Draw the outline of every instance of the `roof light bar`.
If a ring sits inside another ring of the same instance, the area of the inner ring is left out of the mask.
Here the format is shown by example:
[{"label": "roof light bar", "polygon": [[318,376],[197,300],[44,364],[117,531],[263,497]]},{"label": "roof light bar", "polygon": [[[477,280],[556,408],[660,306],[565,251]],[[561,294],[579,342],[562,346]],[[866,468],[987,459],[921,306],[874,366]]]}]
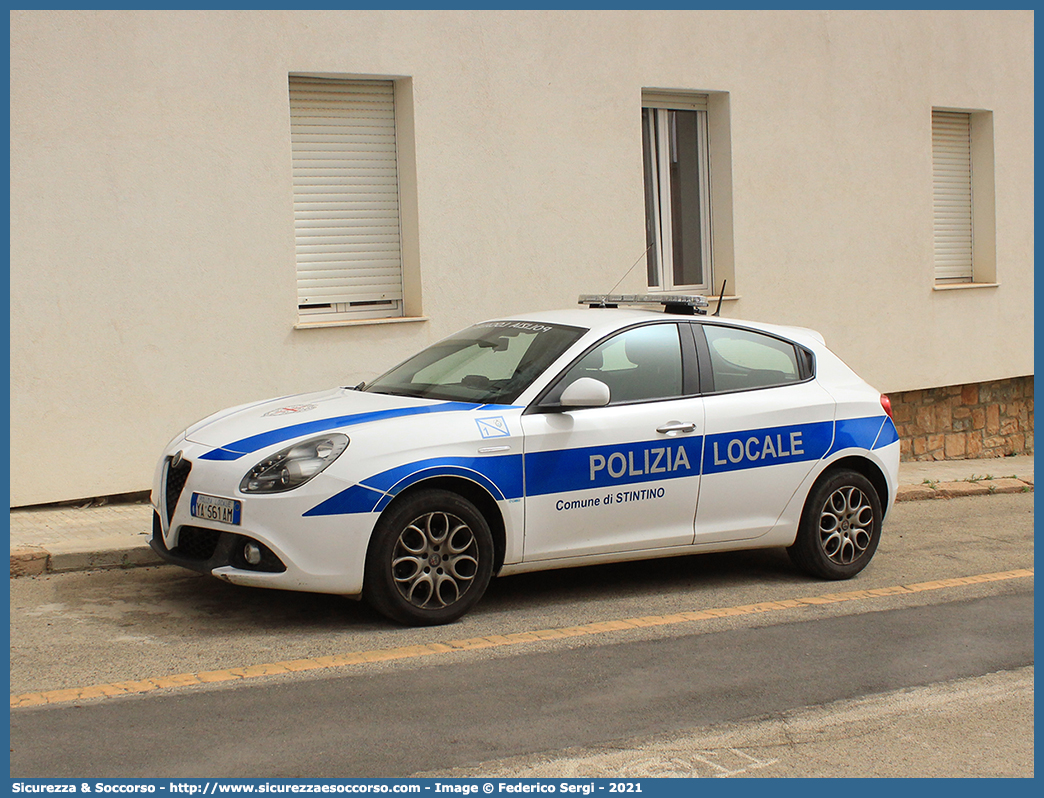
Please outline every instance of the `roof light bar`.
[{"label": "roof light bar", "polygon": [[697,295],[671,294],[585,294],[579,296],[578,304],[582,304],[594,308],[613,308],[623,305],[641,305],[656,304],[664,306],[665,312],[686,315],[705,314],[708,303],[705,297]]}]

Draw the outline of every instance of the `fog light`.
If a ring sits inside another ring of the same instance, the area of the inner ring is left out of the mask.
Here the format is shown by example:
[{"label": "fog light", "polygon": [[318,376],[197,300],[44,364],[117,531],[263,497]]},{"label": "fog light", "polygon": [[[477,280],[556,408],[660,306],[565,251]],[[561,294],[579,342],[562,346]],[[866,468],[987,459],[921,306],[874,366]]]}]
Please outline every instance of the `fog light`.
[{"label": "fog light", "polygon": [[255,542],[249,542],[244,545],[243,554],[245,561],[249,564],[255,566],[260,564],[262,559],[262,553],[260,548]]}]

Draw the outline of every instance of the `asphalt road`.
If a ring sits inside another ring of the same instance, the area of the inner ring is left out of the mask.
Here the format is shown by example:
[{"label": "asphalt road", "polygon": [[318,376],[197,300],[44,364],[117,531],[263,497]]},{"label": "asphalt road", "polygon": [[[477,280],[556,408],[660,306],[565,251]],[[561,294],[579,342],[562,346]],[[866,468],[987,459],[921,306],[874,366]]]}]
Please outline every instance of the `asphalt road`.
[{"label": "asphalt road", "polygon": [[[859,578],[842,584],[811,581],[796,574],[780,552],[715,555],[522,576],[497,581],[476,612],[451,627],[421,630],[391,628],[361,605],[332,597],[247,590],[168,568],[21,579],[12,581],[11,768],[16,777],[397,776],[433,774],[594,775],[1013,775],[1032,775],[1033,566],[1032,494],[902,504],[893,509],[877,559]],[[816,742],[835,733],[850,739],[855,728],[874,755],[835,758],[814,755]],[[344,662],[280,675],[268,665],[338,656]],[[115,698],[86,698],[92,686],[119,684],[144,690]],[[586,633],[531,634],[586,624]],[[659,615],[657,625],[613,622]],[[186,686],[155,689],[173,675]],[[789,740],[783,757],[773,735]],[[806,748],[791,732],[806,729]],[[942,579],[993,575],[949,584]],[[497,640],[480,648],[456,643]],[[847,600],[816,598],[849,592]],[[994,753],[983,758],[984,738]]]}]

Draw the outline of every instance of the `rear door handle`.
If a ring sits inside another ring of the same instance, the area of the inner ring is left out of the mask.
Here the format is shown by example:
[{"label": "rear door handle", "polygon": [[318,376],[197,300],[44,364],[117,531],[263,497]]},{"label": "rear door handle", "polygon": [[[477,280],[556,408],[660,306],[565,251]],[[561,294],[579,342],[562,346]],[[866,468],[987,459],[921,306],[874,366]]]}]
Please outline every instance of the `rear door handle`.
[{"label": "rear door handle", "polygon": [[696,424],[693,422],[682,422],[672,420],[657,428],[657,432],[665,435],[672,436],[680,433],[684,434],[693,433],[696,429]]}]

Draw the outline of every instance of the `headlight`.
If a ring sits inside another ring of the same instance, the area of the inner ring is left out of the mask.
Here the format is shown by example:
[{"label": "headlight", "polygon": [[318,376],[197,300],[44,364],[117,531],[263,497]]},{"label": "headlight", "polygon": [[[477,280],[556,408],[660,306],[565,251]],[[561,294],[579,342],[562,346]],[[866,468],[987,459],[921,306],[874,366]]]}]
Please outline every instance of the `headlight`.
[{"label": "headlight", "polygon": [[253,467],[241,481],[240,491],[244,493],[272,493],[290,491],[302,485],[324,470],[342,454],[349,444],[349,438],[338,432],[317,437],[297,443],[267,458]]}]

